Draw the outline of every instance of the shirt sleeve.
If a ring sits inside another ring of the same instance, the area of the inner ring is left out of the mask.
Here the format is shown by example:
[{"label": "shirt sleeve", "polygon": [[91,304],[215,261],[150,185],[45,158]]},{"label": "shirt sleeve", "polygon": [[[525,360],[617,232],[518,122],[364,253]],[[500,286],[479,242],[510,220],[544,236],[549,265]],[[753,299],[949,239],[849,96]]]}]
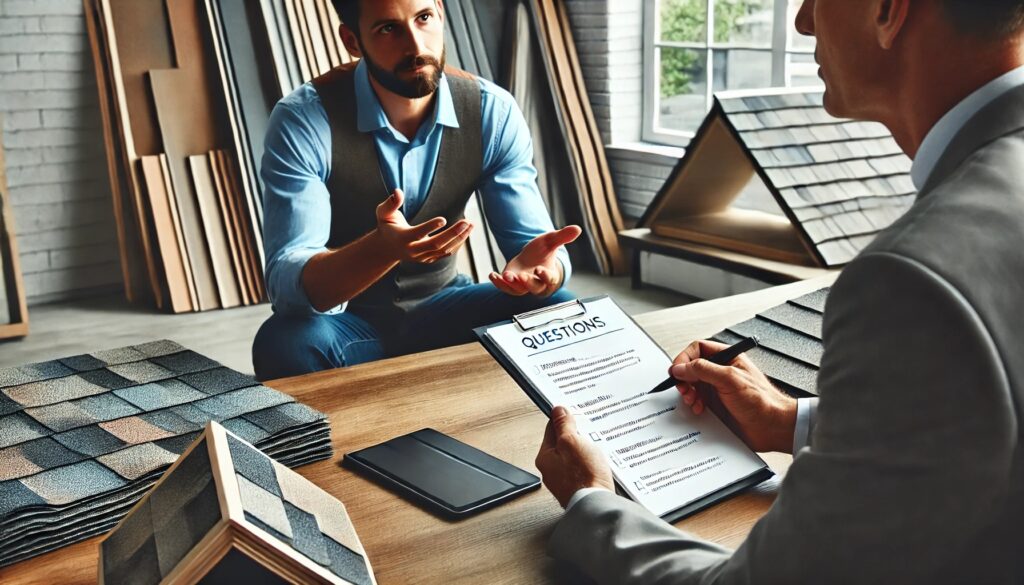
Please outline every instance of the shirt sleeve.
[{"label": "shirt sleeve", "polygon": [[[506,260],[513,258],[534,238],[555,229],[537,183],[537,172],[533,162],[534,154],[532,140],[526,120],[511,95],[496,86],[482,81],[482,126],[484,141],[484,166],[480,189],[485,214],[494,236]],[[569,280],[572,269],[567,250],[563,247],[556,252],[564,270],[563,287]]]},{"label": "shirt sleeve", "polygon": [[797,417],[792,454],[795,456],[799,451],[805,447],[810,446],[810,438],[814,423],[814,418],[817,408],[818,402],[818,398],[802,398],[797,400]]},{"label": "shirt sleeve", "polygon": [[[311,304],[302,283],[302,270],[312,257],[327,250],[326,245],[329,238],[331,217],[330,198],[325,182],[329,174],[330,152],[330,130],[326,115],[312,86],[307,84],[277,104],[270,118],[261,170],[264,186],[264,243],[267,257],[266,278],[269,296],[276,312],[296,315],[321,314]],[[344,310],[344,303],[324,313],[336,313]]]},{"label": "shirt sleeve", "polygon": [[573,508],[576,504],[584,498],[592,493],[603,491],[609,491],[604,488],[596,487],[590,487],[586,488],[582,488],[576,491],[567,503],[565,510],[567,512]]}]

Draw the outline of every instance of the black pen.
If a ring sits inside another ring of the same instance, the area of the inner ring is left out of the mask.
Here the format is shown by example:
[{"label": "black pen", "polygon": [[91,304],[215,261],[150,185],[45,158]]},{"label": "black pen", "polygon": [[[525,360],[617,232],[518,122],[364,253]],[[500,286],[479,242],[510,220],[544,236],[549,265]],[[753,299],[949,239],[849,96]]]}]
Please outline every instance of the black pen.
[{"label": "black pen", "polygon": [[[759,342],[756,336],[753,336],[743,339],[735,344],[715,354],[707,359],[711,362],[718,365],[728,365],[740,355],[745,352],[758,346]],[[674,387],[680,382],[671,376],[647,393],[649,394],[658,393]]]}]

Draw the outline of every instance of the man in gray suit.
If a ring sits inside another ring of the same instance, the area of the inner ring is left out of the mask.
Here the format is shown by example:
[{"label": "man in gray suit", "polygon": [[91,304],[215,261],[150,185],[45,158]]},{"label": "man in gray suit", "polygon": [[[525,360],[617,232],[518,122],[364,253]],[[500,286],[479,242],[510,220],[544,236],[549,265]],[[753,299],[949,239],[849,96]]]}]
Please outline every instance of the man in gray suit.
[{"label": "man in gray suit", "polygon": [[751,448],[796,453],[775,503],[738,550],[731,551],[680,532],[638,506],[613,494],[611,474],[600,452],[576,433],[571,414],[556,408],[536,462],[548,487],[568,511],[551,536],[550,552],[603,583],[775,583],[1024,584],[1024,122],[1024,0],[805,0],[796,21],[801,33],[817,36],[817,54],[826,88],[825,107],[835,115],[883,122],[914,161],[913,176],[920,193],[915,205],[845,269],[832,290],[825,313],[824,354],[819,377],[820,403],[786,398],[745,358],[722,368],[702,359],[719,348],[704,341],[687,348],[672,368],[685,404],[700,414],[710,391]]}]

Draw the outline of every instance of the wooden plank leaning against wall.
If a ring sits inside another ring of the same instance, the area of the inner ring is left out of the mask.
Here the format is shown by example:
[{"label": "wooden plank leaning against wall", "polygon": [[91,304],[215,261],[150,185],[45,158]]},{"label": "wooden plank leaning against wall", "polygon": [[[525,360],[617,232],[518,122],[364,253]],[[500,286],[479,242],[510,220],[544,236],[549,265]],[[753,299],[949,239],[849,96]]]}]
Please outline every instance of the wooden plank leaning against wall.
[{"label": "wooden plank leaning against wall", "polygon": [[[0,131],[0,306],[0,340],[26,336],[29,330],[28,313],[20,264],[18,248],[16,243],[13,219],[7,185],[2,131]],[[3,126],[1,115],[0,117],[0,130]]]}]

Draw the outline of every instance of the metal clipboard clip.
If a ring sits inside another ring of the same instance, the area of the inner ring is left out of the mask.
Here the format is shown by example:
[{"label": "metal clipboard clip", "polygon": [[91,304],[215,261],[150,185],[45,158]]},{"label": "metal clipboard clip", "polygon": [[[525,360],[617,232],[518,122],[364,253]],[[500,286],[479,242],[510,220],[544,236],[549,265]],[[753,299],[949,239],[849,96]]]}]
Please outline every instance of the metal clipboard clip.
[{"label": "metal clipboard clip", "polygon": [[512,316],[513,322],[524,332],[530,331],[552,323],[563,322],[577,318],[587,314],[587,308],[580,299],[567,302]]}]

